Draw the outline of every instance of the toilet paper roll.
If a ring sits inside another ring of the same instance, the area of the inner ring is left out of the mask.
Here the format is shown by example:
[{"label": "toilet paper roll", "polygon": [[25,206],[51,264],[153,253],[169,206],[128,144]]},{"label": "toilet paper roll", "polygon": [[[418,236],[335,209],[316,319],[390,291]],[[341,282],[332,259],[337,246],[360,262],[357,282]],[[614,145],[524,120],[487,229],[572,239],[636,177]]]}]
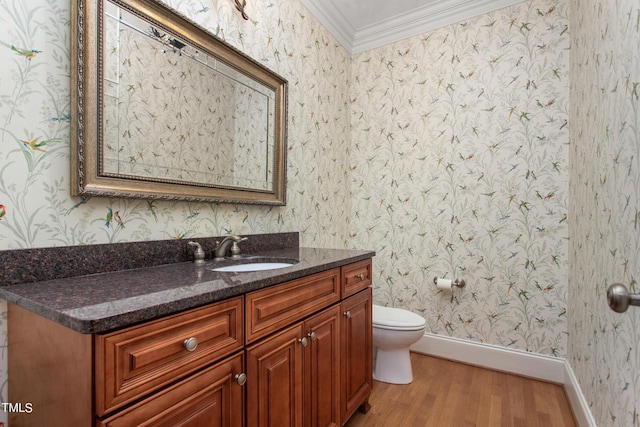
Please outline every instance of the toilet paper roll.
[{"label": "toilet paper roll", "polygon": [[438,278],[436,284],[437,288],[444,291],[451,292],[452,288],[452,280],[448,279]]}]

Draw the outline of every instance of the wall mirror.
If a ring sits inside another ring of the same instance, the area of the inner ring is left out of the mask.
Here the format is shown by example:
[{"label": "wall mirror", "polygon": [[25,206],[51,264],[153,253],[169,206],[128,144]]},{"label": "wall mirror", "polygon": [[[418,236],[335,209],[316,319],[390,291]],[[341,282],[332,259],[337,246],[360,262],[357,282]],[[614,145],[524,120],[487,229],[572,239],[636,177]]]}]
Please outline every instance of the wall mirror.
[{"label": "wall mirror", "polygon": [[72,5],[72,99],[71,171],[73,195],[86,195],[281,205],[285,205],[287,81],[185,17],[153,0],[73,0]]}]

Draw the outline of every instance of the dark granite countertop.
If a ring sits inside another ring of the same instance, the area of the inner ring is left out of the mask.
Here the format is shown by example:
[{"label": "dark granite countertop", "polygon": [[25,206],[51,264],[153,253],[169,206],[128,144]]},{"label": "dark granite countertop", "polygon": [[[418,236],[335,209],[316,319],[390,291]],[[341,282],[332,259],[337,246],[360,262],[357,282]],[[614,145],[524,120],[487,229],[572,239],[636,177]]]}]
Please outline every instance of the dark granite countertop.
[{"label": "dark granite countertop", "polygon": [[231,273],[216,272],[211,269],[223,265],[210,260],[203,265],[197,265],[191,262],[182,262],[155,266],[10,285],[0,287],[0,297],[10,302],[81,333],[101,333],[179,312],[322,271],[370,258],[376,254],[371,251],[308,248],[296,248],[250,254],[251,257],[261,256],[299,260],[293,266],[279,269],[253,272]]}]

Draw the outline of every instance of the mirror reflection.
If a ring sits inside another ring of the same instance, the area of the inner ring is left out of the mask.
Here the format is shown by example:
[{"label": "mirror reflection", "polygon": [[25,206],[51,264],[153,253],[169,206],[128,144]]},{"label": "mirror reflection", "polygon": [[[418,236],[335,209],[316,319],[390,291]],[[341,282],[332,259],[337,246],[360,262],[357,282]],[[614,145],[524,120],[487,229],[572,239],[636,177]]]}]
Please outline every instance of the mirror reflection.
[{"label": "mirror reflection", "polygon": [[266,190],[273,186],[274,114],[275,91],[250,79],[189,44],[186,40],[173,37],[115,4],[107,2],[105,7],[104,82],[103,113],[104,133],[102,173],[107,176],[129,176],[158,180]]},{"label": "mirror reflection", "polygon": [[154,0],[72,0],[72,86],[79,89],[72,92],[72,135],[71,139],[72,195],[154,198],[177,200],[284,205],[286,197],[286,159],[287,81],[177,12]]}]

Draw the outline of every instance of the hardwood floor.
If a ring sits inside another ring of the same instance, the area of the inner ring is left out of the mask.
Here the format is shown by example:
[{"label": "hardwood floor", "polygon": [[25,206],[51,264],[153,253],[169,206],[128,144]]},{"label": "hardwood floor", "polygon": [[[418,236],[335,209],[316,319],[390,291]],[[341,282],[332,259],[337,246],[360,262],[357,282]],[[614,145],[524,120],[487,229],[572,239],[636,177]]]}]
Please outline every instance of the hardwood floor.
[{"label": "hardwood floor", "polygon": [[465,427],[523,426],[534,427],[567,427],[576,425],[563,388],[559,385],[477,367],[419,354],[411,353],[414,381],[408,385],[395,385],[375,381],[370,399],[371,408],[367,414],[357,412],[344,427],[406,427],[410,426]]}]

